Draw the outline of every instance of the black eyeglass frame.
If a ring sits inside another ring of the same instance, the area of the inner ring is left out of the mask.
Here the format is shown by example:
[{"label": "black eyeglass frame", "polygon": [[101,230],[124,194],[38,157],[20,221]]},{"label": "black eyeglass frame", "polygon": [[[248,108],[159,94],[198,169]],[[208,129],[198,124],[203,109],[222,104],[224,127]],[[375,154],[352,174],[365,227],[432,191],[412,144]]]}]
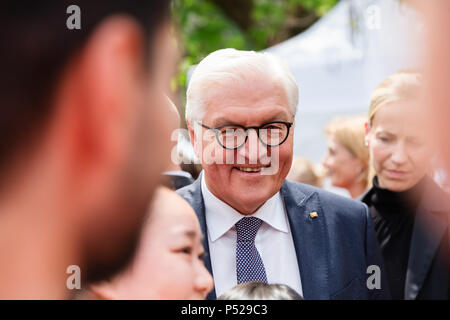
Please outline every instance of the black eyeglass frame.
[{"label": "black eyeglass frame", "polygon": [[[291,128],[294,122],[280,121],[271,121],[266,123],[265,123],[260,126],[253,126],[247,127],[237,124],[225,124],[215,128],[207,126],[200,122],[198,122],[202,127],[209,130],[213,130],[215,133],[216,139],[220,146],[228,150],[234,150],[238,149],[243,146],[247,142],[250,128],[256,131],[258,138],[261,142],[261,143],[267,147],[275,147],[279,146],[285,142],[289,136],[290,132],[290,128]],[[244,142],[238,146],[233,148],[229,148],[223,145],[219,139],[220,129],[230,126],[234,126],[243,129],[246,133]],[[274,123],[283,124],[287,126],[287,132],[285,138],[279,143],[275,145],[271,145],[264,142],[260,137],[260,130],[265,126],[271,124],[276,124]]]}]

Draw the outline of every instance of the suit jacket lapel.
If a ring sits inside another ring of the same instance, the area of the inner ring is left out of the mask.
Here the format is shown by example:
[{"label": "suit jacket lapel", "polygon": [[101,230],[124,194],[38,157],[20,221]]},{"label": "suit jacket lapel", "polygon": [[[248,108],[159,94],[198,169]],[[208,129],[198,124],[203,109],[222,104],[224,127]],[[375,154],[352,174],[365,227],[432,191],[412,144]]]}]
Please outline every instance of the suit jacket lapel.
[{"label": "suit jacket lapel", "polygon": [[[281,189],[282,194],[287,212],[291,231],[295,247],[301,279],[303,293],[304,299],[329,299],[328,272],[329,269],[327,236],[325,218],[319,200],[317,192],[307,196],[292,184],[286,180]],[[311,219],[310,212],[317,212],[317,218]]]},{"label": "suit jacket lapel", "polygon": [[[325,217],[316,193],[307,196],[294,186],[287,180],[281,188],[281,192],[285,205],[296,252],[302,285],[303,295],[305,299],[329,299],[328,284],[329,273],[328,248],[327,242],[328,238],[326,230]],[[203,244],[206,255],[204,261],[206,268],[213,275],[209,249],[206,221],[204,202],[201,190],[201,176],[190,187],[192,195],[188,200],[196,212],[203,235]],[[208,300],[216,299],[215,288],[207,296]],[[312,212],[318,212],[318,217],[313,219],[308,215]]]},{"label": "suit jacket lapel", "polygon": [[443,192],[436,186],[431,188],[429,187],[426,192],[416,214],[411,242],[405,286],[405,299],[416,299],[426,277],[432,261],[440,244],[448,224],[445,212],[448,212],[447,204],[442,201]]},{"label": "suit jacket lapel", "polygon": [[[190,203],[194,210],[197,216],[203,236],[202,242],[205,252],[205,256],[204,260],[205,266],[209,272],[213,275],[209,248],[207,228],[206,224],[205,209],[203,197],[201,190],[201,174],[191,186],[192,190],[192,196],[190,199]],[[208,294],[207,299],[210,300],[216,300],[216,295],[214,287],[213,290]]]}]

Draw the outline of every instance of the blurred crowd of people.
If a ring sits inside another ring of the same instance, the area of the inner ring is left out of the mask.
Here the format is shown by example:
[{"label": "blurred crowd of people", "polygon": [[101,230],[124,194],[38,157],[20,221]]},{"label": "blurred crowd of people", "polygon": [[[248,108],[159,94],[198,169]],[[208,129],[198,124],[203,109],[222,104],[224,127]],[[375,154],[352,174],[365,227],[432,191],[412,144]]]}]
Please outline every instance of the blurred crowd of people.
[{"label": "blurred crowd of people", "polygon": [[[447,34],[450,29],[450,2],[443,0],[421,2],[417,5],[427,19],[427,54],[424,66],[391,74],[373,91],[366,114],[337,118],[323,128],[329,141],[321,165],[293,155],[295,115],[302,106],[296,81],[283,61],[268,53],[223,49],[210,53],[196,68],[188,84],[186,108],[175,107],[170,85],[179,57],[171,30],[170,1],[81,0],[52,2],[10,1],[0,12],[0,38],[5,45],[0,56],[0,131],[0,299],[289,299],[450,299],[450,206],[449,202],[450,136],[447,126],[450,115],[450,45]],[[60,23],[73,1],[82,9],[82,29],[70,30]],[[69,266],[78,266],[80,273],[76,290],[68,285]],[[348,197],[324,190],[324,182],[346,190]],[[185,109],[185,123],[179,111]]]}]

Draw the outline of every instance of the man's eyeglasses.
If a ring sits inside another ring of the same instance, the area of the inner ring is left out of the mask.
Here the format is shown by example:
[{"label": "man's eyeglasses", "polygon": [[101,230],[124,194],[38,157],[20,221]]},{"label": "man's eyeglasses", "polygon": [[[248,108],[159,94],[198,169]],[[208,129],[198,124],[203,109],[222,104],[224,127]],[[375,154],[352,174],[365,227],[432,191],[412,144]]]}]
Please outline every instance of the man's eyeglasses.
[{"label": "man's eyeglasses", "polygon": [[263,145],[270,147],[275,147],[284,143],[289,135],[290,127],[294,124],[290,122],[280,121],[272,121],[263,124],[260,126],[245,127],[240,125],[230,124],[223,125],[215,128],[209,127],[199,122],[200,125],[205,128],[214,131],[217,141],[223,148],[231,150],[237,149],[244,145],[247,141],[250,129],[254,129],[256,132],[259,139]]}]

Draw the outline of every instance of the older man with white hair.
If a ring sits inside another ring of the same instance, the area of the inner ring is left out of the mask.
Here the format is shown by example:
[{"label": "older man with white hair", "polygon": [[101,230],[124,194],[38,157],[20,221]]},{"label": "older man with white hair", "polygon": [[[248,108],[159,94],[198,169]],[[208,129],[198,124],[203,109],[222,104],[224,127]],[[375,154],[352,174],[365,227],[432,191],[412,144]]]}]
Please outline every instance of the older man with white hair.
[{"label": "older man with white hair", "polygon": [[253,281],[284,284],[291,287],[306,299],[368,299],[388,297],[382,260],[367,208],[364,204],[329,193],[316,188],[284,180],[291,166],[293,154],[293,129],[298,100],[298,87],[288,68],[272,54],[224,49],[209,54],[197,67],[190,81],[187,93],[186,119],[192,143],[204,169],[200,177],[193,184],[177,191],[194,207],[205,237],[204,246],[206,251],[205,264],[214,276],[215,288],[208,297],[213,299],[237,284]]}]

